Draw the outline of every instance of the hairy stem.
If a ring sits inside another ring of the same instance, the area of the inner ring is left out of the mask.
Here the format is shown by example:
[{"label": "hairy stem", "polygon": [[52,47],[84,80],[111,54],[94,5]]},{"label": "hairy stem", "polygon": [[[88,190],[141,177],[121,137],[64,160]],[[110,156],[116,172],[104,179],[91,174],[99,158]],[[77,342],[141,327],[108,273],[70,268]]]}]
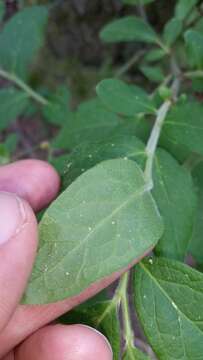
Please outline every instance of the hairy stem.
[{"label": "hairy stem", "polygon": [[167,99],[157,111],[157,116],[149,138],[148,142],[146,146],[146,151],[147,159],[145,169],[145,177],[146,183],[150,191],[153,187],[153,164],[156,150],[160,136],[164,121],[172,105],[173,101],[177,99],[178,91],[179,93],[180,83],[180,77],[176,75],[171,87],[172,93],[172,99]]},{"label": "hairy stem", "polygon": [[33,99],[42,105],[47,105],[48,103],[48,101],[46,99],[36,92],[29,86],[25,83],[19,78],[14,74],[12,74],[0,68],[0,77],[1,77],[13,83],[21,89],[26,93],[27,93],[29,97]]},{"label": "hairy stem", "polygon": [[157,146],[161,132],[162,127],[167,114],[170,108],[172,103],[171,100],[166,100],[157,112],[157,117],[153,128],[149,139],[146,147],[147,161],[146,160],[145,175],[146,182],[148,185],[150,191],[153,187],[153,175],[152,177],[153,163]]}]

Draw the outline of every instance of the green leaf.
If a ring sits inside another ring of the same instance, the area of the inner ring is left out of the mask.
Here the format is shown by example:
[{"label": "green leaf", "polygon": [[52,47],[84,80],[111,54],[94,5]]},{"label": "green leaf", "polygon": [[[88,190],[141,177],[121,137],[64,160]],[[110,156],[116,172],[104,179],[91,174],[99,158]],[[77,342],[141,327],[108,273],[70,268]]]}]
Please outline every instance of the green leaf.
[{"label": "green leaf", "polygon": [[197,187],[198,201],[198,205],[196,213],[195,222],[195,223],[192,236],[190,242],[189,246],[188,251],[195,259],[199,265],[203,263],[203,248],[202,244],[203,224],[203,220],[202,222],[203,214],[203,162],[200,162],[194,169],[192,174],[194,178]]},{"label": "green leaf", "polygon": [[203,106],[200,102],[194,101],[187,101],[187,102],[176,104],[172,109],[166,119],[164,123],[163,132],[164,136],[174,143],[186,146],[190,150],[198,153],[203,154],[203,120],[202,122],[203,114]]},{"label": "green leaf", "polygon": [[102,141],[107,137],[113,134],[117,126],[121,124],[119,117],[111,112],[110,112],[103,107],[101,103],[98,99],[94,99],[84,103],[80,105],[78,111],[72,114],[67,123],[62,129],[54,140],[52,145],[57,148],[68,149],[74,148],[76,146],[85,141]]},{"label": "green leaf", "polygon": [[81,323],[92,327],[98,330],[107,337],[111,345],[113,352],[114,357],[112,358],[115,360],[119,359],[121,342],[120,325],[119,317],[117,304],[111,299],[110,300],[106,299],[102,300],[97,296],[83,304],[65,315],[61,321],[65,324],[70,324]]},{"label": "green leaf", "polygon": [[63,184],[65,188],[74,180],[85,171],[102,161],[115,158],[123,158],[132,160],[136,161],[140,165],[144,166],[145,161],[146,157],[144,144],[138,139],[134,136],[127,136],[123,135],[121,136],[115,136],[108,139],[107,141],[99,143],[92,143],[86,142],[81,144],[75,148],[73,152],[69,155],[68,160],[64,168],[63,179]]},{"label": "green leaf", "polygon": [[181,167],[178,163],[170,154],[163,150],[158,150],[156,155],[153,174],[154,184],[154,188],[152,192],[153,195],[163,219],[165,227],[163,235],[156,248],[156,252],[157,254],[175,259],[179,259],[183,260],[186,254],[193,227],[196,208],[196,195],[195,190],[190,173],[185,168]]},{"label": "green leaf", "polygon": [[137,266],[134,285],[135,289],[134,299],[139,318],[145,333],[151,345],[159,360],[170,360],[174,359],[195,360],[201,359],[203,352],[203,275],[185,264],[174,261],[160,258],[161,259],[151,259],[148,261],[144,261]]},{"label": "green leaf", "polygon": [[121,159],[104,161],[83,174],[64,191],[52,204],[45,213],[39,227],[40,239],[40,245],[36,262],[24,299],[25,303],[48,303],[53,302],[77,295],[93,284],[124,268],[129,264],[143,256],[155,246],[163,231],[162,220],[152,197],[146,187],[143,173],[134,161]]},{"label": "green leaf", "polygon": [[4,144],[0,143],[0,165],[4,165],[9,163],[10,161],[10,156],[9,152],[4,143],[2,143]]},{"label": "green leaf", "polygon": [[176,5],[175,10],[175,16],[180,20],[184,20],[190,13],[193,8],[198,2],[198,0],[179,0]]},{"label": "green leaf", "polygon": [[43,109],[43,114],[46,120],[51,123],[55,125],[61,126],[65,125],[68,121],[68,120],[71,115],[70,104],[69,105],[70,99],[70,93],[66,86],[62,86],[57,89],[56,93],[53,94],[49,97],[48,102],[49,100],[48,105],[46,105]]},{"label": "green leaf", "polygon": [[104,105],[110,110],[117,113],[128,116],[133,116],[137,114],[144,113],[154,113],[155,111],[153,104],[146,93],[140,88],[136,86],[131,87],[122,81],[117,79],[105,79],[100,82],[97,86],[96,90],[99,97]]},{"label": "green leaf", "polygon": [[0,22],[3,20],[5,12],[5,2],[2,0],[0,0]]},{"label": "green leaf", "polygon": [[139,68],[146,77],[148,79],[153,82],[158,83],[162,83],[165,78],[165,76],[161,67],[162,66],[148,66],[144,65]]},{"label": "green leaf", "polygon": [[69,159],[69,155],[68,154],[64,154],[56,157],[51,158],[50,162],[54,167],[60,175],[63,175],[64,169],[66,165],[67,164]]},{"label": "green leaf", "polygon": [[138,349],[134,347],[134,348],[131,347],[127,349],[122,359],[123,360],[150,360],[150,358],[141,351]]},{"label": "green leaf", "polygon": [[165,43],[169,46],[173,45],[180,35],[182,31],[183,25],[182,21],[180,19],[176,18],[173,18],[167,22],[164,28],[163,38]]},{"label": "green leaf", "polygon": [[129,5],[146,5],[154,1],[155,0],[122,0],[123,3]]},{"label": "green leaf", "polygon": [[203,68],[203,35],[200,33],[196,31],[192,30],[188,30],[185,34],[185,40],[188,52],[188,62],[192,67]]},{"label": "green leaf", "polygon": [[101,31],[100,36],[103,41],[111,43],[112,42],[139,41],[149,43],[158,43],[159,41],[158,36],[149,24],[148,24],[140,18],[135,16],[126,16],[128,17],[121,18],[113,21],[106,25]]},{"label": "green leaf", "polygon": [[144,58],[145,62],[155,62],[160,60],[164,57],[166,56],[166,52],[164,50],[160,49],[154,49],[149,51],[148,51]]},{"label": "green leaf", "polygon": [[15,121],[18,116],[24,111],[27,106],[29,102],[28,95],[23,92],[19,91],[14,88],[5,88],[0,90],[0,129],[1,131],[8,127],[12,121]]},{"label": "green leaf", "polygon": [[33,62],[33,58],[36,54],[42,44],[44,32],[44,28],[47,21],[48,13],[46,7],[42,6],[31,6],[25,8],[14,16],[8,21],[1,32],[0,37],[0,64],[3,68],[5,70],[9,72],[14,73],[21,78],[25,78],[28,72],[28,68],[31,64]]}]

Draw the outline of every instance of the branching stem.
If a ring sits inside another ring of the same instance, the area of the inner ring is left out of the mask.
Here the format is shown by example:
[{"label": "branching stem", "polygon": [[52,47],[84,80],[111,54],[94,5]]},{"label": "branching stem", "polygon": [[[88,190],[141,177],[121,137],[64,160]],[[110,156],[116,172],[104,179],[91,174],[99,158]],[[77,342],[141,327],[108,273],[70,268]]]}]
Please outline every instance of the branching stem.
[{"label": "branching stem", "polygon": [[36,92],[28,85],[24,82],[18,77],[14,74],[12,74],[0,68],[0,77],[1,77],[13,83],[28,94],[29,98],[30,97],[42,105],[47,105],[48,103],[48,101],[46,99]]}]

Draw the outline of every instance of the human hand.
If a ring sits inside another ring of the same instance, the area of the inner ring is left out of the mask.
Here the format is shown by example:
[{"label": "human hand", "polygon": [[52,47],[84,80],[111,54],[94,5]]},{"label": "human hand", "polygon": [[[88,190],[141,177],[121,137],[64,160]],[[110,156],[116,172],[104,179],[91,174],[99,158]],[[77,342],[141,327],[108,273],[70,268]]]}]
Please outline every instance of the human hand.
[{"label": "human hand", "polygon": [[59,177],[51,166],[41,161],[35,160],[27,160],[0,167],[0,173],[0,360],[7,360],[88,360],[112,360],[112,351],[106,339],[96,331],[83,325],[47,325],[51,321],[93,295],[117,278],[119,274],[114,274],[111,278],[105,279],[99,283],[94,285],[78,296],[53,304],[41,306],[32,306],[18,305],[31,272],[37,249],[37,223],[33,210],[38,211],[55,198],[59,188]]}]

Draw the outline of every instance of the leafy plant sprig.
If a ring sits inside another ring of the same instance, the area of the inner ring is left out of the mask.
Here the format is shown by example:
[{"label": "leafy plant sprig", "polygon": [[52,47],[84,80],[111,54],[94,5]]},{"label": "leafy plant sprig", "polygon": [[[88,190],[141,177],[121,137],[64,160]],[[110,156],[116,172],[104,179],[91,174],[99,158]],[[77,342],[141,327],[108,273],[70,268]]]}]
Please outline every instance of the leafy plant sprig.
[{"label": "leafy plant sprig", "polygon": [[[0,35],[0,76],[9,83],[0,91],[0,129],[4,130],[18,115],[26,114],[27,108],[33,106],[33,111],[40,113],[45,122],[57,126],[59,130],[55,138],[44,144],[48,150],[49,159],[61,171],[63,178],[63,191],[45,212],[39,225],[40,243],[37,260],[23,302],[28,303],[47,303],[61,300],[67,297],[77,295],[94,284],[135,264],[132,282],[128,271],[121,277],[113,297],[109,299],[105,291],[64,316],[61,320],[66,323],[78,321],[92,325],[104,332],[111,342],[116,360],[120,358],[124,360],[156,358],[166,360],[177,358],[199,360],[203,355],[203,298],[203,276],[201,271],[203,262],[202,232],[203,154],[203,106],[201,102],[203,70],[203,25],[200,8],[202,4],[196,0],[178,0],[175,5],[174,16],[166,23],[162,33],[158,34],[148,21],[146,8],[152,0],[122,0],[126,6],[135,6],[141,16],[129,16],[114,20],[103,28],[99,37],[107,43],[126,42],[140,42],[146,45],[122,66],[113,78],[102,80],[96,87],[97,97],[81,104],[73,111],[70,105],[70,93],[66,86],[60,86],[54,93],[48,90],[43,93],[37,87],[33,88],[30,80],[33,58],[42,45],[45,25],[48,20],[48,9],[42,5],[25,7],[5,24]],[[152,352],[145,354],[136,347],[129,291],[130,282],[134,306]],[[130,84],[120,79],[127,78],[131,71],[142,74],[147,89],[154,90],[151,95],[137,84]],[[16,139],[11,139],[1,146],[2,163],[9,161],[8,142],[15,149]],[[188,254],[192,254],[197,262],[196,271],[184,263]],[[69,152],[58,158],[53,157],[55,149]],[[3,19],[4,8],[0,6],[0,18]],[[123,348],[120,343],[121,334],[125,342]],[[122,328],[119,314],[121,308]]]}]

